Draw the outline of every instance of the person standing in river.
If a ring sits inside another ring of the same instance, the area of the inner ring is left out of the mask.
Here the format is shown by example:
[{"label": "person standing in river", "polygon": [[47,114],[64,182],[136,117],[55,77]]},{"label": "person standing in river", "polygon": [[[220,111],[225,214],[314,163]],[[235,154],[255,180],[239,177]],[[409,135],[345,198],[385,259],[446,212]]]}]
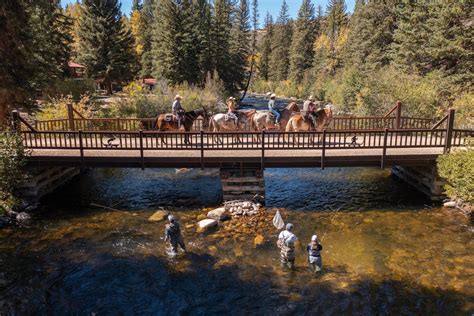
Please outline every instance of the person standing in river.
[{"label": "person standing in river", "polygon": [[286,267],[290,269],[294,269],[295,255],[295,243],[298,239],[294,233],[292,232],[294,227],[292,223],[287,223],[285,229],[279,235],[277,245],[280,249],[280,260],[282,267]]},{"label": "person standing in river", "polygon": [[167,225],[166,223],[165,232],[165,240],[168,244],[172,251],[173,255],[177,254],[178,250],[178,246],[179,246],[184,250],[182,251],[186,251],[184,240],[182,236],[179,223],[174,215],[169,215],[168,218],[169,223]]},{"label": "person standing in river", "polygon": [[308,244],[307,247],[309,266],[310,270],[316,274],[322,270],[322,260],[321,255],[320,253],[322,249],[322,245],[321,245],[317,236],[318,235],[313,235],[311,239],[311,243]]}]

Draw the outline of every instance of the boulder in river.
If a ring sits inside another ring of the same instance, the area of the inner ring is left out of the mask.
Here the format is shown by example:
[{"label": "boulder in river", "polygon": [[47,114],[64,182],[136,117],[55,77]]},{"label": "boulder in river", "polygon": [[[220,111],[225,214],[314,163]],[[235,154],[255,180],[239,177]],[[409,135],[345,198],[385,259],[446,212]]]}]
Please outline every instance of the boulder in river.
[{"label": "boulder in river", "polygon": [[218,224],[217,220],[213,219],[206,219],[199,221],[197,224],[197,231],[200,232],[204,232],[209,230],[214,227]]},{"label": "boulder in river", "polygon": [[456,207],[457,204],[456,201],[450,201],[446,202],[442,205],[445,207],[452,208]]},{"label": "boulder in river", "polygon": [[230,213],[224,208],[226,207],[223,207],[219,208],[209,211],[207,215],[208,218],[220,221],[224,221],[225,220],[230,219]]},{"label": "boulder in river", "polygon": [[18,222],[22,222],[27,221],[31,219],[31,217],[28,213],[24,212],[21,212],[16,215],[16,221]]},{"label": "boulder in river", "polygon": [[158,222],[162,221],[166,219],[169,213],[166,211],[161,210],[156,212],[153,215],[148,218],[148,221],[153,222]]}]

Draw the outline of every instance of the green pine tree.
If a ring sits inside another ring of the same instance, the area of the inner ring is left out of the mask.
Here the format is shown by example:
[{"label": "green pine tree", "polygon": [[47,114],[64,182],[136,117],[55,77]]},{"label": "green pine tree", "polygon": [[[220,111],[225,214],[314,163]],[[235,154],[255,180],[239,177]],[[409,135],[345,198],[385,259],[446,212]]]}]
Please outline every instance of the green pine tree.
[{"label": "green pine tree", "polygon": [[27,10],[27,6],[25,2],[21,0],[0,1],[0,34],[8,34],[8,36],[2,36],[0,43],[0,80],[1,84],[0,93],[0,129],[5,128],[8,115],[13,108],[26,104],[33,93],[31,79],[34,69],[31,60],[32,49],[31,42],[31,32]]},{"label": "green pine tree", "polygon": [[342,66],[342,57],[340,45],[339,41],[342,32],[347,23],[346,5],[344,0],[330,0],[328,4],[326,9],[327,15],[325,21],[325,32],[329,40],[329,47],[326,60],[327,66],[331,75],[335,74],[336,70]]},{"label": "green pine tree", "polygon": [[279,15],[274,26],[274,35],[272,43],[272,51],[270,61],[270,70],[269,75],[272,80],[277,81],[287,80],[289,70],[289,64],[290,50],[292,35],[292,29],[289,14],[289,8],[285,0],[283,0]]},{"label": "green pine tree", "polygon": [[250,10],[247,0],[240,0],[239,5],[236,11],[233,25],[230,45],[231,47],[232,71],[231,82],[227,82],[231,87],[230,91],[236,91],[243,88],[247,69],[247,59],[250,54]]},{"label": "green pine tree", "polygon": [[428,52],[431,58],[431,66],[436,69],[441,70],[444,76],[448,78],[450,83],[467,91],[472,91],[474,79],[474,53],[473,48],[474,30],[472,26],[472,5],[465,1],[446,1],[439,4],[439,10],[436,15],[430,19],[429,24],[431,24],[433,32],[429,38]]},{"label": "green pine tree", "polygon": [[112,94],[112,83],[126,81],[131,79],[133,75],[132,70],[135,63],[133,49],[133,38],[129,30],[125,28],[123,23],[119,4],[117,0],[84,0],[82,8],[83,11],[80,18],[80,48],[79,61],[87,67],[88,75],[97,80],[101,80],[106,85],[108,93]]},{"label": "green pine tree", "polygon": [[260,58],[259,65],[259,77],[264,80],[269,81],[270,65],[270,61],[272,50],[272,41],[274,33],[273,30],[273,19],[271,15],[267,12],[264,22],[264,28],[265,32],[262,38],[261,43],[259,49]]},{"label": "green pine tree", "polygon": [[409,1],[397,7],[396,13],[397,19],[397,27],[393,36],[394,41],[391,48],[392,52],[393,63],[402,70],[410,72],[415,72],[421,74],[425,74],[431,70],[431,60],[429,52],[429,46],[430,38],[433,34],[433,24],[428,22],[433,18],[438,6],[434,6],[430,4],[422,2],[415,2]]},{"label": "green pine tree", "polygon": [[390,62],[390,47],[393,41],[393,36],[396,26],[395,7],[391,4],[375,1],[371,1],[365,4],[359,0],[350,22],[350,29],[348,37],[348,44],[345,59],[349,65],[353,65],[358,69],[372,71],[389,64]]},{"label": "green pine tree", "polygon": [[193,0],[192,18],[194,22],[194,42],[198,72],[199,73],[198,82],[200,86],[205,85],[207,75],[213,73],[212,62],[212,46],[211,29],[212,25],[211,6],[207,0]]},{"label": "green pine tree", "polygon": [[307,70],[312,67],[314,54],[313,45],[315,37],[315,26],[314,7],[311,0],[304,0],[299,10],[297,19],[294,24],[293,35],[290,51],[290,79],[297,83],[301,82]]},{"label": "green pine tree", "polygon": [[140,77],[144,78],[148,78],[152,77],[153,69],[153,64],[152,41],[152,27],[154,23],[154,0],[144,0],[142,7],[141,14],[142,21],[141,28],[142,26],[141,34],[142,32],[143,52],[140,59],[141,70],[140,68]]},{"label": "green pine tree", "polygon": [[213,62],[213,68],[217,71],[219,78],[221,78],[224,84],[225,89],[230,92],[234,89],[232,70],[233,72],[232,57],[230,45],[232,22],[232,12],[234,9],[232,2],[228,0],[215,0],[211,37],[213,40],[212,50]]}]

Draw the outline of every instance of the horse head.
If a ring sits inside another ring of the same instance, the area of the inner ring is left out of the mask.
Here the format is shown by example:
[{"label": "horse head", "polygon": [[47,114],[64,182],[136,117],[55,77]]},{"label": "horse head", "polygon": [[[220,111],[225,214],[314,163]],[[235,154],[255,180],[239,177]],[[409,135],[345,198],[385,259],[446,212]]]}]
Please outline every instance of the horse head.
[{"label": "horse head", "polygon": [[290,102],[286,108],[288,110],[291,112],[298,112],[300,111],[298,106],[296,102],[291,102],[291,104]]}]

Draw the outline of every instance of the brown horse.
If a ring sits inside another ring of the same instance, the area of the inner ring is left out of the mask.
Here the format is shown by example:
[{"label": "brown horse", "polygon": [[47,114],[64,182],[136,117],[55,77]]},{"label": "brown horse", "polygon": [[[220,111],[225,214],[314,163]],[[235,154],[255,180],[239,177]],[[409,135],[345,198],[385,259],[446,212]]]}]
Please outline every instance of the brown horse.
[{"label": "brown horse", "polygon": [[[252,117],[250,121],[252,130],[257,131],[276,129],[275,120],[274,116],[269,112],[256,112]],[[284,131],[287,124],[290,118],[295,112],[299,112],[299,108],[296,102],[291,102],[280,112],[281,116],[280,120],[279,129],[280,131]],[[257,142],[260,142],[260,136],[257,136]]]},{"label": "brown horse", "polygon": [[[330,124],[333,114],[332,105],[329,105],[323,108],[319,108],[315,113],[316,121],[316,126],[313,121],[313,120],[308,117],[305,117],[302,113],[298,113],[292,116],[288,121],[285,131],[288,132],[293,131],[297,132],[302,131],[321,131]],[[293,137],[293,142],[295,142],[295,137]]]},{"label": "brown horse", "polygon": [[[178,120],[174,115],[170,114],[160,114],[156,120],[156,129],[162,132],[167,131],[176,131],[183,130],[187,132],[191,131],[191,129],[196,119],[200,116],[202,116],[204,120],[208,120],[208,116],[206,110],[203,108],[187,112],[184,114],[184,118],[181,122],[181,126],[178,125]],[[186,133],[184,142],[187,144],[190,143],[189,137]],[[160,134],[161,142],[166,144],[163,134]]]}]

